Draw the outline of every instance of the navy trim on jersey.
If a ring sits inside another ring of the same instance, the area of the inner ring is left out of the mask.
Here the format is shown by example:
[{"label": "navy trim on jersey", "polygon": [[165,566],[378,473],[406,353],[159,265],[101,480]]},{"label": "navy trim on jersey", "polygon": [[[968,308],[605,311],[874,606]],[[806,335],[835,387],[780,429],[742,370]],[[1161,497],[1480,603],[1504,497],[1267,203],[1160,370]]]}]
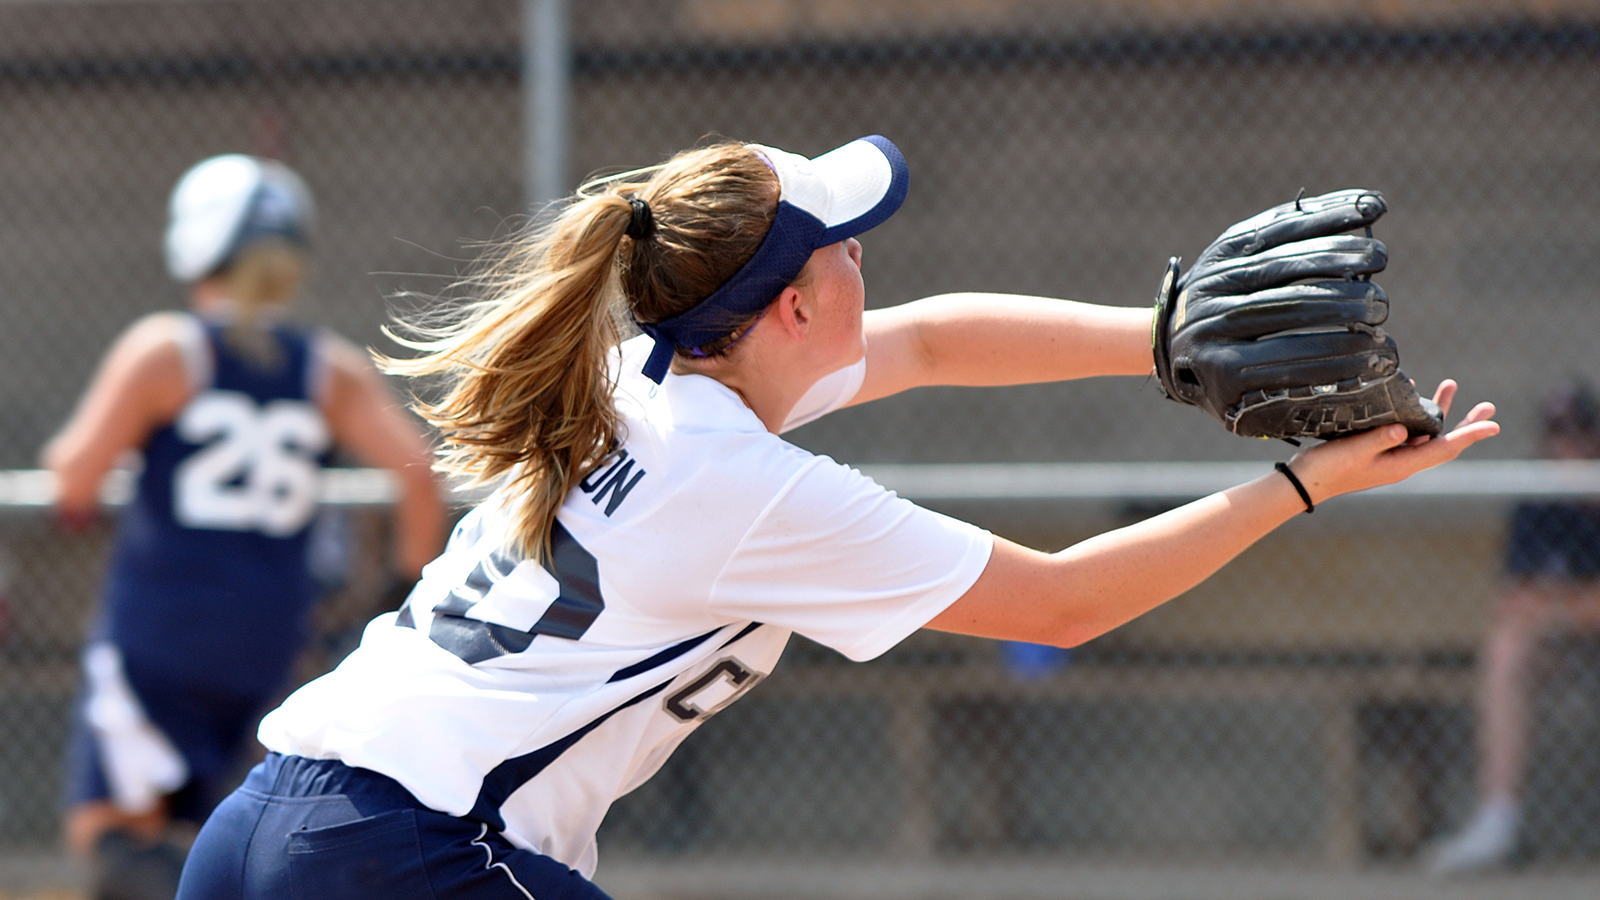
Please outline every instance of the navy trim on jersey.
[{"label": "navy trim on jersey", "polygon": [[515,791],[539,774],[581,739],[617,713],[663,692],[672,682],[666,681],[634,697],[559,740],[529,753],[503,761],[485,776],[475,804],[466,817],[486,824],[498,831],[504,830],[505,824],[499,809]]},{"label": "navy trim on jersey", "polygon": [[667,648],[641,661],[620,669],[608,679],[607,684],[624,680],[651,670],[672,660],[693,649],[723,629],[718,628],[699,636],[689,639]]},{"label": "navy trim on jersey", "polygon": [[[661,651],[646,659],[618,670],[606,683],[615,683],[648,671],[674,659],[695,648],[722,629],[716,629],[703,635],[685,641]],[[741,639],[760,627],[764,623],[752,622],[718,648],[724,648]]]},{"label": "navy trim on jersey", "polygon": [[720,649],[724,648],[742,639],[764,624],[760,622],[752,622],[737,634],[721,645]]},{"label": "navy trim on jersey", "polygon": [[[632,698],[557,741],[523,755],[503,761],[485,776],[478,796],[467,817],[502,831],[505,825],[499,809],[513,793],[547,768],[576,743],[617,713],[661,693],[671,684],[670,679]],[[690,651],[714,636],[720,628],[667,648],[639,662],[618,670],[606,683],[615,683],[654,669]],[[752,622],[722,644],[724,648],[740,640],[763,625],[759,622]]]}]

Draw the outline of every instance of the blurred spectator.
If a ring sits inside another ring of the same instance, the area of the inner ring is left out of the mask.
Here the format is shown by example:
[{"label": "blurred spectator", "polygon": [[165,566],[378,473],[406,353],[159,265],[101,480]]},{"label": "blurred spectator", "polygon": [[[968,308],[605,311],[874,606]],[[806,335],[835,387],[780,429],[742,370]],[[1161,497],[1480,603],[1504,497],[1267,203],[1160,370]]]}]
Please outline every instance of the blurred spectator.
[{"label": "blurred spectator", "polygon": [[[1475,812],[1462,830],[1440,843],[1430,864],[1436,875],[1459,875],[1505,866],[1519,853],[1523,795],[1530,738],[1531,676],[1546,638],[1576,631],[1600,631],[1600,504],[1590,501],[1521,502],[1513,512],[1505,566],[1507,579],[1480,657],[1481,677],[1477,701],[1478,792]],[[1542,409],[1542,454],[1551,459],[1588,459],[1600,457],[1600,403],[1588,385],[1576,379],[1551,391]]]}]

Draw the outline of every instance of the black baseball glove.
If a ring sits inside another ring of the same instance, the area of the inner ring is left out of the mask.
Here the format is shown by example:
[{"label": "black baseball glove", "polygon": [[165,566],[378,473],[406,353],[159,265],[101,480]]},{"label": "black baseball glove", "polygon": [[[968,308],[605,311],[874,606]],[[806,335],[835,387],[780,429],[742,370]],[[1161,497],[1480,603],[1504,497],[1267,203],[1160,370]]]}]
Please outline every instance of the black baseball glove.
[{"label": "black baseball glove", "polygon": [[[1388,208],[1376,191],[1354,189],[1298,199],[1231,226],[1184,272],[1174,256],[1156,301],[1152,338],[1156,372],[1167,398],[1205,409],[1233,433],[1250,437],[1327,439],[1396,422],[1404,423],[1413,435],[1441,433],[1443,419],[1437,406],[1421,396],[1399,367],[1396,343],[1381,328],[1390,310],[1387,296],[1369,277],[1386,268],[1387,248],[1371,236],[1371,226]],[[1346,233],[1364,227],[1365,235]]]}]

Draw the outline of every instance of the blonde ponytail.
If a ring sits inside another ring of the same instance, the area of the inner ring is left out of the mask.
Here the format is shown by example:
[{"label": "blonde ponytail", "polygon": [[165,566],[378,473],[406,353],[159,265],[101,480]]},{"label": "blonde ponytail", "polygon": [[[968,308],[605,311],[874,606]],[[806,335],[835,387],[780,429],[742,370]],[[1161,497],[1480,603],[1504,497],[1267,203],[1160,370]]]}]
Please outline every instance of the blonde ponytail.
[{"label": "blonde ponytail", "polygon": [[[777,182],[769,167],[743,145],[723,144],[683,153],[660,166],[588,182],[551,223],[513,238],[487,268],[462,286],[479,295],[447,323],[402,322],[397,342],[422,354],[412,359],[379,358],[388,373],[443,379],[443,394],[435,401],[417,400],[415,408],[443,437],[437,468],[469,485],[484,485],[508,476],[515,548],[528,558],[547,559],[549,534],[559,507],[577,482],[610,454],[619,441],[612,356],[628,316],[643,322],[661,321],[689,309],[716,289],[753,255],[770,226],[777,200]],[[634,196],[649,203],[655,228],[638,239],[627,237]]]},{"label": "blonde ponytail", "polygon": [[230,320],[222,335],[230,346],[261,369],[273,369],[282,363],[280,347],[268,332],[263,321],[263,313],[271,309],[285,306],[294,298],[304,276],[306,256],[299,246],[284,239],[268,238],[253,241],[240,250],[215,277],[230,302]]}]

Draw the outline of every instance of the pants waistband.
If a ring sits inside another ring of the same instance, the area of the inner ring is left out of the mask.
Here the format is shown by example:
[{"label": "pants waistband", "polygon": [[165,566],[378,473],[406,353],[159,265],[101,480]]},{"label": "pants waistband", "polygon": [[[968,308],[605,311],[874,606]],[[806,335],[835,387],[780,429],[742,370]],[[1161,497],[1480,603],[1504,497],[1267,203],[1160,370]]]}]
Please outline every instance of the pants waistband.
[{"label": "pants waistband", "polygon": [[376,771],[350,766],[338,760],[321,760],[270,752],[248,778],[244,787],[270,796],[300,798],[340,795],[362,801],[364,806],[399,809],[408,808],[429,809],[398,782]]}]

